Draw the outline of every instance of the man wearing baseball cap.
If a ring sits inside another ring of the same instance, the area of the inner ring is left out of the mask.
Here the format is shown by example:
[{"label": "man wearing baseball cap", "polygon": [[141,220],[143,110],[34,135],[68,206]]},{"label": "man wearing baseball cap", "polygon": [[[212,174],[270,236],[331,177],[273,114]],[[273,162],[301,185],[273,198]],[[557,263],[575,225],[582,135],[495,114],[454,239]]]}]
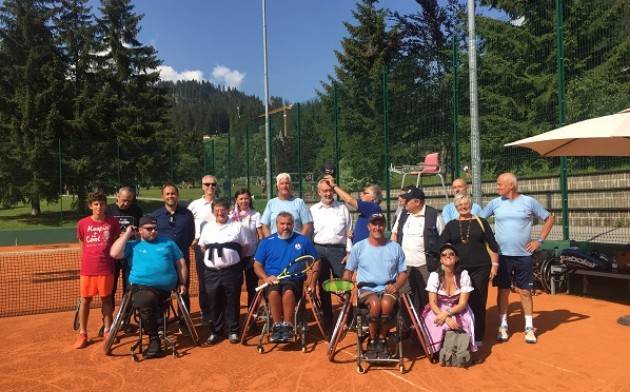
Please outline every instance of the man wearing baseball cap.
[{"label": "man wearing baseball cap", "polygon": [[367,226],[369,234],[367,239],[360,241],[353,246],[343,276],[344,280],[351,280],[354,272],[356,271],[356,280],[359,291],[359,301],[368,307],[370,316],[368,323],[370,337],[367,348],[368,352],[386,352],[386,340],[387,334],[392,324],[393,313],[398,294],[406,282],[407,278],[407,268],[405,264],[405,256],[400,246],[395,242],[388,240],[384,233],[386,222],[384,215],[376,213],[369,216]]},{"label": "man wearing baseball cap", "polygon": [[414,186],[399,196],[406,200],[405,208],[406,212],[401,213],[392,230],[392,239],[400,244],[405,254],[413,303],[419,313],[428,302],[428,295],[425,289],[430,272],[437,270],[438,264],[436,257],[439,245],[439,237],[445,226],[439,212],[425,203],[425,193],[420,189]]},{"label": "man wearing baseball cap", "polygon": [[161,315],[162,304],[169,297],[172,290],[178,288],[181,294],[186,294],[187,287],[188,269],[183,255],[177,244],[172,240],[166,237],[158,235],[156,218],[150,215],[145,215],[139,219],[138,229],[141,240],[130,240],[134,235],[134,226],[128,226],[121,236],[112,245],[110,253],[113,258],[118,259],[126,258],[130,263],[129,282],[131,286],[133,303],[139,310],[145,332],[149,337],[149,345],[148,350],[144,352],[144,358],[161,357],[162,351],[158,334],[158,319]]}]

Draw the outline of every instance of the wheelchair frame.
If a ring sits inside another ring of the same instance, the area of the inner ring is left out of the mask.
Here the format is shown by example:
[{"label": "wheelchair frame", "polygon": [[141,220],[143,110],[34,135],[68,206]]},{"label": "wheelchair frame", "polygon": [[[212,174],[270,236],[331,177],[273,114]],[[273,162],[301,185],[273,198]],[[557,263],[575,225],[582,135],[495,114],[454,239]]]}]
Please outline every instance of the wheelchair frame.
[{"label": "wheelchair frame", "polygon": [[[113,344],[116,339],[126,315],[130,311],[134,312],[134,318],[136,318],[139,326],[138,333],[138,339],[132,344],[130,349],[133,361],[140,362],[138,355],[143,353],[143,340],[142,319],[137,314],[137,310],[132,303],[132,291],[128,290],[124,295],[118,310],[115,316],[110,329],[110,333],[104,345],[104,350],[106,355],[111,355],[111,351]],[[176,298],[178,306],[181,313],[181,317],[175,309],[172,300],[172,294],[164,301],[163,322],[162,328],[158,332],[160,340],[166,344],[167,348],[171,350],[173,357],[180,357],[181,355],[176,348],[176,344],[172,339],[167,336],[169,317],[171,312],[175,315],[178,320],[183,319],[185,326],[194,346],[198,345],[199,337],[188,310],[180,293],[176,292]]]},{"label": "wheelchair frame", "polygon": [[[310,302],[312,314],[321,333],[324,338],[327,336],[321,320],[321,307],[317,298],[314,293],[308,290],[303,290],[305,291],[298,301],[294,310],[293,335],[293,343],[300,343],[301,352],[307,352],[307,342],[306,335],[308,331],[308,324],[305,319],[306,305],[306,301]],[[248,312],[241,335],[241,344],[246,345],[248,334],[251,323],[256,322],[255,318],[263,318],[263,324],[258,338],[257,351],[260,353],[265,353],[263,344],[264,338],[270,334],[272,326],[272,321],[269,307],[261,289],[257,294],[248,310]]]}]

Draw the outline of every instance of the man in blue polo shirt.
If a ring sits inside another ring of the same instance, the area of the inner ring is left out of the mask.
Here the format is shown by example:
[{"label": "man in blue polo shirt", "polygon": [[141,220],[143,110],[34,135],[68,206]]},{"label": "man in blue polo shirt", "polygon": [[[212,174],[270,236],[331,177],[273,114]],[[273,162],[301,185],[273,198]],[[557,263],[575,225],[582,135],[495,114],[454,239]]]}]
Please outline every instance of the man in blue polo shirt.
[{"label": "man in blue polo shirt", "polygon": [[[511,173],[504,173],[499,175],[496,182],[498,197],[490,201],[479,216],[486,218],[495,215],[495,237],[500,249],[500,260],[498,272],[495,282],[498,287],[497,301],[499,310],[500,324],[497,333],[497,341],[508,341],[508,336],[507,311],[508,311],[510,288],[514,285],[520,295],[525,321],[525,343],[535,344],[537,340],[533,326],[533,305],[532,292],[534,283],[532,253],[539,249],[551,230],[555,220],[554,216],[544,209],[538,201],[531,197],[518,193],[516,177]],[[531,236],[534,216],[544,221],[539,238],[532,241]]]},{"label": "man in blue polo shirt", "polygon": [[158,319],[161,315],[162,305],[169,296],[171,291],[177,288],[182,295],[187,293],[186,283],[188,276],[188,269],[183,256],[177,244],[166,237],[158,236],[157,225],[155,218],[149,215],[144,215],[139,222],[140,241],[129,241],[135,234],[133,226],[128,226],[121,236],[115,241],[110,250],[111,256],[116,259],[126,258],[130,264],[129,282],[131,286],[133,303],[139,310],[145,332],[149,337],[149,347],[144,354],[145,358],[150,358],[160,356],[162,352],[158,335]]},{"label": "man in blue polo shirt", "polygon": [[[186,208],[178,204],[179,191],[176,185],[172,183],[165,183],[162,187],[162,198],[165,206],[157,210],[152,213],[157,222],[157,228],[161,236],[167,237],[175,242],[183,255],[186,263],[187,269],[190,269],[190,248],[195,238],[195,226],[193,214]],[[190,301],[188,293],[189,283],[188,278],[185,282],[187,290],[186,294],[182,296],[186,307],[190,310]],[[186,328],[180,328],[181,331],[186,331]]]},{"label": "man in blue polo shirt", "polygon": [[[293,318],[297,300],[302,294],[304,277],[290,278],[278,281],[277,277],[292,261],[301,256],[310,255],[317,259],[318,255],[312,242],[305,236],[293,231],[294,219],[292,214],[288,212],[280,212],[276,218],[277,232],[262,240],[259,244],[254,256],[254,271],[259,278],[270,285],[265,288],[273,322],[272,333],[270,341],[275,342],[286,342],[291,339],[293,328]],[[318,260],[312,269],[312,273],[309,279],[309,290],[315,290],[319,266]]]},{"label": "man in blue polo shirt", "polygon": [[356,270],[356,280],[359,291],[359,301],[368,306],[370,317],[368,323],[370,338],[368,342],[368,351],[382,352],[386,350],[386,338],[391,325],[391,319],[398,293],[407,280],[407,270],[405,262],[405,255],[400,245],[396,242],[388,240],[385,236],[384,231],[386,223],[384,215],[380,214],[373,214],[368,219],[368,238],[359,242],[353,246],[342,278],[349,281]]}]

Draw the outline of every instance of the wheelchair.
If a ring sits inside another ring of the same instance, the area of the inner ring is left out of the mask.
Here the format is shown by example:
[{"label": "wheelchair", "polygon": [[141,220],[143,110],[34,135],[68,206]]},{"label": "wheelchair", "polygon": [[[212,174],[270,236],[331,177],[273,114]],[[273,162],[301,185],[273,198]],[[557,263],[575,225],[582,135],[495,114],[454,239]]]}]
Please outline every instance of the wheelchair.
[{"label": "wheelchair", "polygon": [[[158,321],[159,325],[158,330],[158,335],[165,350],[170,351],[175,358],[183,356],[177,349],[175,339],[167,337],[170,314],[175,315],[176,319],[183,322],[186,334],[191,338],[193,345],[197,345],[199,341],[199,337],[188,310],[179,292],[173,292],[162,303],[163,311],[162,316]],[[131,312],[135,321],[139,326],[137,340],[131,345],[130,350],[132,358],[135,362],[139,362],[143,352],[143,328],[142,321],[137,308],[133,305],[132,296],[132,290],[128,290],[124,295],[118,310],[113,320],[109,335],[104,345],[104,350],[106,355],[111,355],[112,348],[114,343],[117,339],[126,315]],[[175,295],[181,317],[173,306],[173,295]]]},{"label": "wheelchair", "polygon": [[[362,375],[367,370],[364,364],[372,365],[395,364],[401,373],[405,373],[403,346],[402,347],[403,336],[402,332],[405,328],[404,312],[408,315],[419,342],[428,358],[432,360],[434,355],[428,332],[424,323],[413,306],[408,292],[401,291],[398,296],[394,310],[394,317],[395,321],[394,328],[389,331],[386,340],[385,351],[378,353],[371,352],[365,349],[367,340],[369,335],[367,329],[369,318],[369,311],[366,305],[358,300],[357,291],[351,288],[352,282],[348,282],[343,292],[331,291],[342,297],[343,303],[336,323],[330,339],[327,354],[330,361],[334,361],[338,343],[344,338],[348,331],[354,331],[356,335],[356,351],[355,355],[356,371]],[[360,283],[358,289],[370,283],[362,285]]]},{"label": "wheelchair", "polygon": [[[255,324],[262,323],[258,337],[257,350],[261,354],[265,352],[264,345],[265,337],[269,344],[273,323],[270,310],[262,290],[259,290],[249,308],[242,331],[240,340],[241,344],[246,345],[251,327]],[[326,338],[325,330],[323,326],[321,308],[318,298],[312,291],[305,289],[303,294],[298,300],[294,311],[293,336],[292,343],[299,343],[302,352],[307,352],[307,335],[309,328],[305,317],[306,309],[306,302],[309,302],[313,317],[322,336]]]}]

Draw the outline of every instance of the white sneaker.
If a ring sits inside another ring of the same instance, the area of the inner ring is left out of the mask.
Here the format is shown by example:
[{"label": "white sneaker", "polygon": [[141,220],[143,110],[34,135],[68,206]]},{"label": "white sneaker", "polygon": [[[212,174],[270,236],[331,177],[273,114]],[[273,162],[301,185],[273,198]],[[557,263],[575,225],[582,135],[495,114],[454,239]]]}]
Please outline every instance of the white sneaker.
[{"label": "white sneaker", "polygon": [[537,340],[534,329],[531,327],[529,327],[525,329],[525,342],[529,344],[533,344],[537,343]]},{"label": "white sneaker", "polygon": [[508,332],[508,327],[506,326],[502,326],[498,328],[497,335],[497,341],[502,342],[503,342],[507,341],[509,337]]}]

